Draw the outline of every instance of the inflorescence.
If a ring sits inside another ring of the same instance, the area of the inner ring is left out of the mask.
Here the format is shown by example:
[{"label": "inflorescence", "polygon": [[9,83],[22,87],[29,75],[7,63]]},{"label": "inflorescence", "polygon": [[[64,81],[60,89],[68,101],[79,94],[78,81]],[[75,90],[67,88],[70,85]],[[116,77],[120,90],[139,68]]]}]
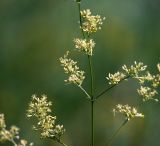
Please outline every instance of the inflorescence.
[{"label": "inflorescence", "polygon": [[85,79],[84,73],[86,72],[79,70],[79,67],[77,66],[77,62],[73,61],[72,59],[68,58],[69,51],[67,51],[65,55],[59,59],[61,64],[62,67],[63,65],[63,68],[65,72],[65,73],[69,74],[69,78],[66,80],[65,81],[65,82],[77,84],[77,85],[81,86],[81,83],[82,85],[84,79]]},{"label": "inflorescence", "polygon": [[85,32],[88,34],[94,33],[98,31],[97,30],[101,29],[101,25],[103,24],[103,20],[105,20],[105,17],[103,18],[102,19],[100,15],[95,15],[97,16],[92,15],[91,11],[89,10],[91,9],[88,9],[80,11],[81,17],[82,17],[82,21],[83,21],[81,26],[80,28]]},{"label": "inflorescence", "polygon": [[76,38],[75,40],[74,38],[75,48],[76,48],[80,51],[81,51],[88,55],[92,56],[93,54],[93,48],[95,47],[95,43],[92,39],[88,39],[90,40]]},{"label": "inflorescence", "polygon": [[128,105],[123,105],[119,104],[115,106],[117,107],[114,109],[113,108],[114,115],[116,113],[120,113],[124,115],[127,121],[128,121],[136,117],[142,118],[145,116],[141,113],[138,113],[137,109],[135,107],[131,107]]},{"label": "inflorescence", "polygon": [[[8,130],[5,128],[7,127],[5,121],[4,114],[0,114],[0,142],[4,142],[8,141],[10,142],[15,146],[27,146],[28,142],[25,140],[24,139],[20,139],[19,133],[20,129],[19,128],[15,126],[10,126],[12,127]],[[34,143],[30,143],[29,146],[32,146],[33,144]]]},{"label": "inflorescence", "polygon": [[33,95],[32,98],[31,103],[30,101],[29,106],[27,112],[27,117],[29,118],[33,117],[37,119],[37,121],[36,125],[33,126],[34,130],[39,130],[41,133],[41,138],[50,138],[58,142],[60,142],[61,136],[64,134],[65,130],[63,127],[63,125],[56,125],[56,116],[52,116],[48,113],[51,113],[51,108],[50,108],[52,104],[49,100],[49,103],[47,100],[47,96],[43,95],[40,97],[35,96],[37,95]]},{"label": "inflorescence", "polygon": [[[147,68],[148,67],[141,62],[138,62],[138,64],[135,60],[134,64],[129,67],[128,67],[125,65],[122,66],[122,71],[120,72],[119,70],[117,73],[113,74],[109,73],[109,74],[106,78],[109,82],[110,85],[114,85],[119,83],[121,81],[125,79],[126,80],[130,77],[135,79],[138,80],[139,83],[141,88],[137,89],[139,95],[143,97],[143,101],[147,101],[151,99],[157,101],[159,100],[154,97],[158,94],[157,88],[160,86],[160,74],[154,75],[153,75],[148,71],[146,70]],[[159,71],[160,69],[160,65],[158,63],[157,67]]]}]

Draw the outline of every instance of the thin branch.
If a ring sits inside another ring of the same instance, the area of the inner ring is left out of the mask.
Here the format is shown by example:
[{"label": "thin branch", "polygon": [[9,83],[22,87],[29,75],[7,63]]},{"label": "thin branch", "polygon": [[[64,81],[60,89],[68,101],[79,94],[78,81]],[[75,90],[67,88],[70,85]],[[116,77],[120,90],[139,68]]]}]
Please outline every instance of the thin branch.
[{"label": "thin branch", "polygon": [[115,137],[126,123],[128,122],[128,120],[127,118],[115,132],[112,136],[108,141],[106,145],[107,146],[109,146],[112,142]]},{"label": "thin branch", "polygon": [[100,97],[111,89],[116,86],[123,81],[129,78],[130,78],[130,76],[126,76],[126,77],[119,81],[119,83],[117,84],[112,85],[103,91],[95,97],[95,101],[96,100]]},{"label": "thin branch", "polygon": [[87,96],[86,98],[90,100],[91,100],[91,97],[85,89],[80,85],[76,84]]}]

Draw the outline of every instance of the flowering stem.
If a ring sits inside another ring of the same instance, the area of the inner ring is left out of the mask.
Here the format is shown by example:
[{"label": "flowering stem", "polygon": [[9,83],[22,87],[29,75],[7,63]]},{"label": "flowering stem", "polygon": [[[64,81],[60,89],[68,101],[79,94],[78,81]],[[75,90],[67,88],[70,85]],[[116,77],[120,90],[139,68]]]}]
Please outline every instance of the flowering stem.
[{"label": "flowering stem", "polygon": [[112,136],[108,141],[106,145],[107,146],[109,146],[112,142],[115,137],[126,123],[128,122],[128,120],[127,118],[115,132]]},{"label": "flowering stem", "polygon": [[[91,56],[88,55],[89,66],[91,81],[91,86],[90,84],[91,90],[91,96],[88,96],[88,93],[80,86],[79,86],[83,91],[91,100],[90,99],[91,107],[91,146],[94,146],[94,103],[95,99],[94,101],[93,90],[93,72],[91,60]],[[81,11],[80,13],[81,9],[81,4],[80,2],[76,2],[78,3],[79,17],[80,27],[84,40],[85,38],[85,34],[82,28],[82,22]]]},{"label": "flowering stem", "polygon": [[85,39],[85,35],[84,32],[82,28],[82,19],[80,11],[81,11],[81,2],[77,2],[78,4],[79,17],[79,22],[80,20],[79,24],[80,22],[80,28],[83,36]]},{"label": "flowering stem", "polygon": [[92,146],[94,146],[94,104],[93,89],[93,71],[92,67],[91,56],[88,55],[89,65],[90,72],[91,82],[91,86],[90,84],[91,88],[91,140]]},{"label": "flowering stem", "polygon": [[126,79],[127,79],[131,76],[127,76],[125,77],[121,80],[120,80],[118,84],[116,84],[112,85],[103,91],[95,97],[95,101],[96,100],[100,97],[111,89],[116,86],[120,83]]}]

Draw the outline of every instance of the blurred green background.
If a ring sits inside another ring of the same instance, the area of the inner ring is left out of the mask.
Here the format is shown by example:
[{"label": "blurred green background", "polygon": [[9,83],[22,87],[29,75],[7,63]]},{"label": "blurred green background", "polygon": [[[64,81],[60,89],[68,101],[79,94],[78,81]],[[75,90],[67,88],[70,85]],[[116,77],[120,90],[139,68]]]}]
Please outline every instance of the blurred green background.
[{"label": "blurred green background", "polygon": [[[58,144],[48,140],[39,140],[39,134],[31,130],[32,122],[27,120],[25,114],[28,103],[32,94],[38,94],[36,95],[46,94],[53,103],[53,115],[56,115],[59,123],[64,124],[66,132],[63,138],[66,143],[70,146],[90,146],[90,106],[89,102],[85,100],[83,93],[73,85],[64,85],[64,79],[66,78],[58,60],[64,53],[67,49],[74,50],[73,41],[74,38],[80,36],[80,32],[78,28],[78,12],[76,3],[72,0],[0,0],[0,113],[4,113],[8,126],[14,124],[21,128],[21,137],[22,137],[34,142],[36,146],[58,146]],[[99,93],[103,89],[107,87],[107,82],[105,78],[109,72],[114,73],[124,64],[132,64],[135,60],[144,62],[154,74],[156,71],[156,65],[160,60],[160,0],[92,0],[82,0],[82,7],[91,9],[94,14],[99,14],[107,18],[101,30],[93,36],[96,41],[96,48],[94,52],[93,60],[95,83],[95,93]],[[128,123],[122,130],[115,139],[112,146],[160,146],[160,141],[159,137],[160,133],[160,104],[153,102],[142,103],[136,92],[138,84],[131,80],[116,87],[102,97],[96,104],[96,109],[95,113],[96,117],[95,122],[96,146],[104,146],[107,140],[123,121],[123,117],[119,116],[113,117],[112,108],[118,103],[135,105],[146,115],[144,119],[136,119]],[[87,57],[75,52],[72,55],[73,58],[79,61],[79,66],[86,71],[86,79],[84,85],[86,89],[89,89],[88,74],[88,66]],[[0,144],[0,145],[9,146],[9,143]]]}]

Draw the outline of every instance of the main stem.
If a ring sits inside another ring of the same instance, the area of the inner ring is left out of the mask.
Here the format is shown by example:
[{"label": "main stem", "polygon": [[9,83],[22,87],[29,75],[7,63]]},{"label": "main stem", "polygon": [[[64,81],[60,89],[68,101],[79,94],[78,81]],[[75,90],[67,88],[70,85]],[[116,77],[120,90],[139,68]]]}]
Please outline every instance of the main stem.
[{"label": "main stem", "polygon": [[[90,77],[91,82],[91,86],[90,84],[91,90],[91,95],[90,93],[91,97],[90,95],[91,99],[90,101],[91,105],[91,146],[94,146],[94,100],[95,102],[94,98],[93,93],[94,95],[93,90],[93,72],[92,67],[91,56],[88,55],[89,68],[90,72],[90,75],[91,79]],[[80,23],[80,27],[84,40],[85,38],[85,34],[82,28],[82,19],[80,11],[81,11],[81,2],[80,1],[76,3],[78,3],[79,18]]]},{"label": "main stem", "polygon": [[93,72],[91,58],[88,54],[89,65],[90,71],[91,83],[90,87],[91,85],[91,142],[92,146],[94,146],[94,100],[95,102],[94,98],[93,93],[94,95],[93,91],[93,87],[94,89],[93,84]]}]

